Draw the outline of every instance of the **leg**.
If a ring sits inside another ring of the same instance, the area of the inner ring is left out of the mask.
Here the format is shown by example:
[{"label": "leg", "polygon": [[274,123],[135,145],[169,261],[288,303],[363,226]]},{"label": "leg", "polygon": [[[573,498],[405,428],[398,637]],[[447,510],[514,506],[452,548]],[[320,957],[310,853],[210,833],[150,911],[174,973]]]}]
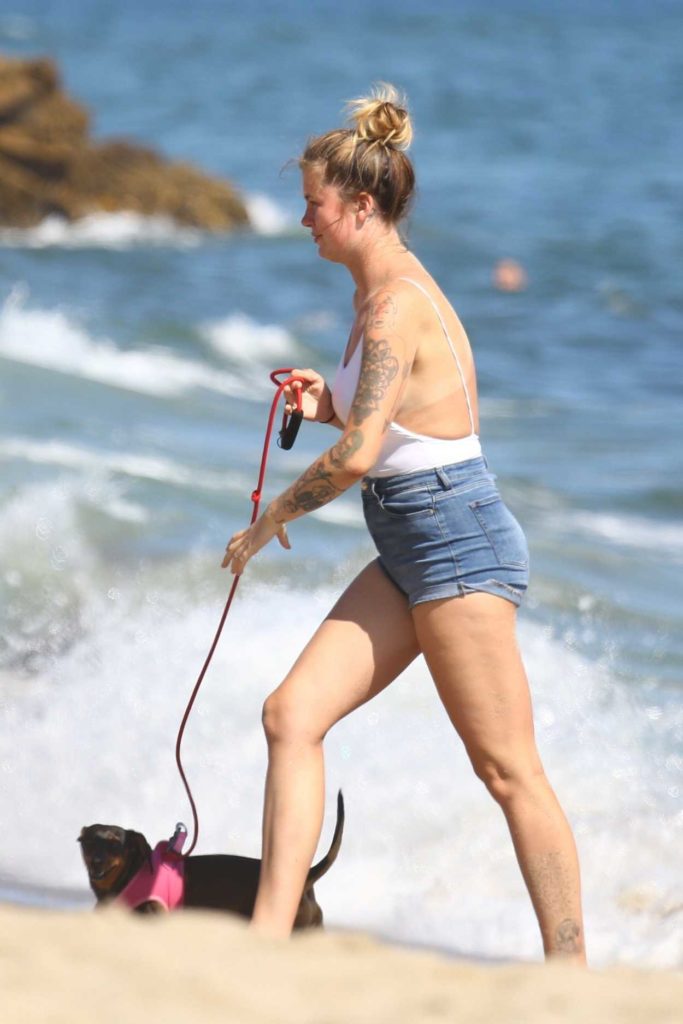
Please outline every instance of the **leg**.
[{"label": "leg", "polygon": [[419,643],[449,717],[463,740],[477,775],[484,781],[506,816],[519,864],[539,922],[546,956],[565,955],[585,963],[578,860],[571,830],[544,773],[536,747],[529,689],[515,637],[515,605],[504,599],[484,593],[474,593],[467,596],[423,603],[413,608],[413,618]]},{"label": "leg", "polygon": [[382,691],[420,653],[405,597],[390,581],[376,563],[371,563],[354,580],[314,635],[279,688],[267,699],[263,713],[269,753],[264,812],[262,869],[253,919],[254,928],[272,936],[289,935],[321,831],[324,799],[323,738],[332,725]]}]

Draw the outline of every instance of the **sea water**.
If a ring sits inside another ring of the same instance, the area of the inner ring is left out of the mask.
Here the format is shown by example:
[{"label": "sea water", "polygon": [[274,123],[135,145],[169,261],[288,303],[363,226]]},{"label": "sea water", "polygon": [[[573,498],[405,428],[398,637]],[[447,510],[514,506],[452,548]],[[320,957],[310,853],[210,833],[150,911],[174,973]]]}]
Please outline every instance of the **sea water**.
[{"label": "sea water", "polygon": [[[0,52],[14,56],[53,55],[70,93],[90,107],[95,137],[127,136],[232,179],[246,198],[256,230],[220,237],[129,214],[97,215],[70,226],[52,217],[30,231],[0,231],[0,880],[4,899],[87,905],[87,885],[76,839],[82,825],[99,820],[139,829],[155,842],[190,814],[172,757],[178,724],[220,617],[230,581],[219,566],[226,540],[249,520],[275,366],[312,365],[329,374],[344,347],[351,317],[352,284],[343,269],[323,263],[299,221],[302,209],[295,159],[308,135],[337,125],[341,104],[383,78],[407,90],[415,120],[418,195],[408,228],[409,243],[449,294],[471,337],[478,365],[483,445],[503,493],[529,534],[533,582],[520,615],[520,641],[532,686],[539,748],[577,837],[582,864],[587,935],[593,964],[681,965],[681,846],[683,545],[681,416],[683,81],[678,60],[683,14],[677,3],[436,3],[198,4],[11,0],[0,15]],[[318,888],[328,924],[490,958],[540,957],[540,941],[503,818],[473,773],[419,660],[386,693],[336,726],[326,741],[327,812],[319,853],[330,843],[337,788],[345,794],[348,821],[338,862]],[[188,728],[182,753],[200,811],[200,852],[229,851],[258,856],[266,752],[260,726],[261,706],[339,593],[373,554],[354,490],[290,527],[291,553],[272,545],[250,563]],[[335,437],[330,428],[305,424],[291,453],[272,450],[265,495],[275,495]],[[529,287],[513,295],[493,288],[492,267],[507,256],[524,265]]]}]

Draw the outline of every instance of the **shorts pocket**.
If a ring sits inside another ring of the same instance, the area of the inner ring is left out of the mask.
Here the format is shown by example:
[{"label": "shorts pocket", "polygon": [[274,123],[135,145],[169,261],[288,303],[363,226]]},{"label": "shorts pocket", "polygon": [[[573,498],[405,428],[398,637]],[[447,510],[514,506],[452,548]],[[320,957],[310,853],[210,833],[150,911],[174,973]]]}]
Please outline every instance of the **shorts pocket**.
[{"label": "shorts pocket", "polygon": [[377,499],[380,508],[387,516],[397,519],[410,519],[425,516],[434,516],[434,502],[433,495],[427,490],[422,488],[386,495],[378,494]]},{"label": "shorts pocket", "polygon": [[520,525],[499,496],[494,496],[469,503],[469,507],[472,511],[489,541],[500,566],[528,569],[528,547],[524,533]]}]

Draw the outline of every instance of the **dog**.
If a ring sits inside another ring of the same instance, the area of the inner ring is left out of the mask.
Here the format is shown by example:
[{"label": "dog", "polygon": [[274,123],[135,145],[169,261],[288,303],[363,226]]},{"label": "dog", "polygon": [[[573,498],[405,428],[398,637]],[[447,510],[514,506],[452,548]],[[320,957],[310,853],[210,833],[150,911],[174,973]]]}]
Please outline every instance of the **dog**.
[{"label": "dog", "polygon": [[[143,833],[111,825],[93,824],[83,828],[78,839],[91,886],[99,907],[114,903],[123,903],[139,913],[153,913],[173,907],[166,895],[146,899],[151,881],[158,876],[159,867],[174,876],[171,884],[181,886],[179,905],[188,908],[221,910],[251,919],[259,880],[261,862],[257,859],[234,855],[213,855],[185,856],[173,850],[173,842],[159,844],[153,852]],[[337,818],[331,845],[326,855],[309,870],[294,924],[295,930],[323,926],[323,913],[315,898],[313,885],[328,871],[335,861],[341,845],[345,817],[343,796],[340,790],[337,799]],[[140,900],[130,894],[134,891],[142,893]]]}]

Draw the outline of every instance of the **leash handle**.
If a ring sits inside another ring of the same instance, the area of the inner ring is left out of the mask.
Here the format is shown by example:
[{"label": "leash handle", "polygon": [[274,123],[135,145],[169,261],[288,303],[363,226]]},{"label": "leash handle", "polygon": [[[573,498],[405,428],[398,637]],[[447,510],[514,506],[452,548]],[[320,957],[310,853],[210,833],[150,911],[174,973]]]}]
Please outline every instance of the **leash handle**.
[{"label": "leash handle", "polygon": [[297,436],[303,417],[303,412],[296,410],[289,416],[289,422],[285,422],[286,414],[278,438],[278,446],[284,450],[290,450],[293,446]]},{"label": "leash handle", "polygon": [[[296,392],[296,409],[290,414],[284,413],[278,439],[278,446],[284,450],[290,450],[294,444],[303,418],[302,399],[302,389],[298,388]],[[277,378],[283,374],[291,375],[293,371],[292,367],[271,371],[270,378],[276,386],[284,388],[295,381],[303,382],[302,378],[291,376],[285,381],[281,383]]]},{"label": "leash handle", "polygon": [[[196,845],[199,834],[199,822],[197,808],[182,764],[181,747],[186,725],[205,675],[217,646],[241,576],[235,575],[221,618],[210,648],[185,709],[177,735],[175,753],[176,764],[190,805],[193,821],[193,836],[191,844],[182,857],[189,857]],[[272,370],[270,377],[277,389],[272,402],[267,424],[257,486],[251,496],[253,507],[250,525],[254,524],[258,515],[274,421],[277,405],[284,390],[295,381],[304,383],[302,378],[292,376],[292,368]],[[297,389],[297,407],[289,419],[285,413],[280,434],[280,447],[287,450],[293,446],[303,415],[301,389]],[[277,379],[283,374],[289,375],[283,382]]]}]

